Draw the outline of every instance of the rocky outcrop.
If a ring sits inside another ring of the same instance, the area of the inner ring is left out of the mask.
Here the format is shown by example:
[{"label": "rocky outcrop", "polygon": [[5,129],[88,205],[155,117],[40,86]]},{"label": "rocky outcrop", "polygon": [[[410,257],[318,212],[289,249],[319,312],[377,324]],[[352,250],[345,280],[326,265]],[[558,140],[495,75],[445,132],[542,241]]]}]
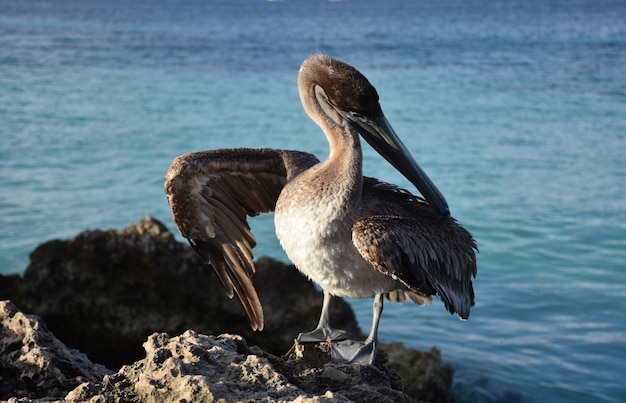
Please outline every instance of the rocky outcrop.
[{"label": "rocky outcrop", "polygon": [[434,347],[427,351],[420,351],[411,348],[407,348],[401,343],[384,343],[382,347],[387,354],[389,362],[389,367],[397,372],[404,381],[404,392],[410,396],[426,401],[448,403],[454,402],[453,396],[450,390],[453,380],[454,369],[451,366],[442,362],[440,353],[438,349]]},{"label": "rocky outcrop", "polygon": [[[84,354],[68,348],[48,331],[43,321],[33,315],[25,315],[7,300],[0,303],[0,399],[6,399],[10,402],[138,402],[240,402],[244,401],[277,402],[413,402],[413,398],[403,392],[403,382],[399,375],[387,365],[387,353],[381,351],[374,366],[330,364],[329,346],[324,343],[300,345],[284,358],[267,353],[256,347],[250,347],[242,337],[234,335],[208,336],[189,330],[179,336],[171,337],[164,333],[153,333],[144,344],[145,358],[130,365],[125,365],[116,373],[90,361]],[[428,359],[424,367],[441,373],[441,362],[438,357],[434,360]],[[405,356],[409,351],[396,344],[394,351]],[[432,390],[432,401],[451,401],[434,394]]]},{"label": "rocky outcrop", "polygon": [[[83,384],[68,394],[66,398],[69,402],[101,401],[150,402],[171,402],[175,401],[198,402],[224,401],[229,402],[251,401],[270,402],[408,402],[413,400],[402,392],[402,383],[398,375],[386,367],[360,366],[349,365],[316,367],[306,354],[299,359],[284,361],[257,348],[249,348],[244,339],[235,335],[207,336],[188,331],[181,335],[171,338],[165,333],[152,334],[144,345],[146,358],[131,365],[122,367],[118,373],[105,376],[100,384],[89,382]],[[306,348],[316,350],[312,346]]]},{"label": "rocky outcrop", "polygon": [[33,399],[44,398],[48,399],[63,398],[67,392],[84,382],[98,382],[107,374],[112,373],[101,365],[92,363],[85,354],[68,348],[49,331],[42,320],[33,315],[25,315],[13,304],[8,301],[0,301],[0,400],[12,397],[17,398],[27,397]]},{"label": "rocky outcrop", "polygon": [[[270,396],[261,401],[404,401],[410,399],[400,391],[404,388],[413,398],[439,402],[453,401],[450,391],[453,369],[441,361],[438,351],[420,352],[396,344],[381,347],[389,352],[389,369],[386,364],[386,353],[381,353],[375,366],[331,366],[323,345],[311,346],[286,360],[279,358],[291,345],[297,332],[315,327],[321,307],[322,294],[293,267],[263,257],[256,261],[257,272],[253,279],[265,311],[265,331],[253,333],[238,302],[227,298],[214,274],[189,246],[178,242],[162,224],[148,217],[124,230],[86,231],[67,241],[49,241],[31,253],[31,263],[23,276],[0,276],[0,299],[11,299],[24,311],[41,316],[46,322],[20,312],[13,305],[5,303],[2,313],[2,357],[7,357],[0,370],[1,400],[8,397],[28,399],[59,399],[74,389],[67,397],[70,401],[169,401],[173,399],[202,400],[202,396],[231,402],[234,391],[243,390],[241,400],[254,400],[253,396]],[[337,298],[333,303],[331,317],[336,325],[362,337],[351,309],[343,300]],[[33,350],[40,344],[48,346],[40,349],[52,364],[45,364],[45,358],[33,358],[40,366],[29,366],[26,356],[39,357]],[[23,324],[32,324],[32,331],[15,332],[15,320]],[[204,336],[204,334],[236,333],[243,336]],[[114,373],[88,359],[120,371]],[[358,391],[363,391],[369,398],[361,399]],[[71,348],[85,352],[88,357]]]},{"label": "rocky outcrop", "polygon": [[[55,335],[69,346],[84,352],[93,360],[114,369],[143,357],[141,345],[149,334],[160,331],[176,335],[190,329],[206,334],[236,333],[273,354],[281,354],[289,349],[298,333],[316,327],[321,307],[322,297],[312,284],[293,267],[268,258],[261,258],[255,262],[257,270],[253,280],[265,312],[265,329],[261,332],[253,332],[238,301],[228,299],[213,271],[188,245],[178,242],[160,222],[149,216],[124,230],[84,231],[71,240],[53,240],[40,245],[30,255],[31,262],[21,279],[7,278],[0,282],[8,285],[0,288],[0,299],[10,299],[23,310],[40,316]],[[343,300],[334,298],[331,315],[332,321],[362,338],[352,310]]]}]

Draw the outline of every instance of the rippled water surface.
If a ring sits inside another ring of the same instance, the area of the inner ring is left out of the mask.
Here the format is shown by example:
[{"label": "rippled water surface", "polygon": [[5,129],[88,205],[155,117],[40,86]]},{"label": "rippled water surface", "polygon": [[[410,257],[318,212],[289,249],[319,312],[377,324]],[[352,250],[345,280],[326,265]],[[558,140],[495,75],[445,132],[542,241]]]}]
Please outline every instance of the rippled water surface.
[{"label": "rippled water surface", "polygon": [[[28,252],[50,238],[69,238],[87,228],[122,228],[149,213],[173,227],[162,187],[163,175],[174,156],[194,150],[238,146],[304,149],[324,158],[328,150],[323,135],[301,110],[295,81],[300,62],[319,50],[356,65],[378,89],[387,118],[447,198],[454,216],[474,234],[479,246],[479,275],[475,282],[477,303],[467,323],[448,315],[439,300],[431,307],[386,305],[380,338],[422,348],[438,345],[446,361],[454,364],[457,401],[619,402],[626,394],[622,379],[626,369],[626,325],[621,314],[626,295],[626,3],[622,1],[343,1],[234,1],[219,3],[202,1],[36,1],[0,3],[0,273],[21,273],[28,264]],[[260,241],[256,253],[286,259],[273,234],[272,216],[253,219],[252,226]],[[365,174],[410,187],[406,181],[369,148],[365,148]],[[371,301],[351,301],[364,328],[370,325]]]}]

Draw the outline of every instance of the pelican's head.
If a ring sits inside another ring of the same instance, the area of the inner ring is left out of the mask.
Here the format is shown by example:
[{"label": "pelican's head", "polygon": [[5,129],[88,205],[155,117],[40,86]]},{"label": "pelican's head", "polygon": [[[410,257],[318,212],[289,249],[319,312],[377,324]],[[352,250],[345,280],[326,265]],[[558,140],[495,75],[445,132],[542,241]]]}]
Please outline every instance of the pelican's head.
[{"label": "pelican's head", "polygon": [[386,119],[379,102],[378,93],[363,74],[350,65],[322,54],[316,54],[305,60],[300,69],[298,80],[300,95],[305,111],[323,128],[328,123],[339,126],[350,125],[382,156],[411,182],[415,185],[434,210],[443,215],[449,215],[449,209],[445,198],[426,174],[419,166]]}]

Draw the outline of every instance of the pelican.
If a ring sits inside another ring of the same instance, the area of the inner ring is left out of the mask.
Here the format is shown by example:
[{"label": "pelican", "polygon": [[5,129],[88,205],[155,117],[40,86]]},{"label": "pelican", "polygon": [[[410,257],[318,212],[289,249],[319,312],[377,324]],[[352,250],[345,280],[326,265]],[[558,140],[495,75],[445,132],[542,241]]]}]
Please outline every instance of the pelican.
[{"label": "pelican", "polygon": [[[377,92],[365,77],[352,66],[322,54],[316,54],[304,61],[298,75],[299,94],[305,111],[324,132],[331,148],[328,158],[322,162],[309,153],[289,150],[240,148],[196,152],[176,157],[166,173],[165,188],[175,224],[180,232],[215,271],[228,296],[237,295],[253,330],[263,330],[263,311],[251,279],[255,271],[252,250],[256,242],[247,222],[247,217],[273,211],[277,237],[289,258],[299,270],[323,289],[323,305],[318,325],[314,330],[297,335],[296,343],[331,342],[331,361],[339,363],[373,364],[376,354],[378,327],[385,297],[394,302],[412,301],[419,304],[430,302],[433,295],[439,296],[450,313],[466,320],[474,303],[472,278],[476,276],[476,244],[470,233],[451,218],[445,198],[413,158],[394,131],[382,111]],[[332,296],[352,298],[374,298],[371,332],[364,341],[351,341],[349,333],[329,326],[329,306]],[[362,175],[362,153],[359,134],[382,156],[417,188],[423,197],[416,196],[396,186]]]}]

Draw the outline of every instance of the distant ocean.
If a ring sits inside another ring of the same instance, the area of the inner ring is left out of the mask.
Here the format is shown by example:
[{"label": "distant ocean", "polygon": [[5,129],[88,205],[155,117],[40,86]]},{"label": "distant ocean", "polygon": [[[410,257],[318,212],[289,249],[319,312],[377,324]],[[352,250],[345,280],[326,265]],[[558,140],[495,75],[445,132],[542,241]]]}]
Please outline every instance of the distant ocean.
[{"label": "distant ocean", "polygon": [[[123,228],[148,214],[160,219],[175,232],[162,185],[165,172],[174,156],[196,150],[240,146],[303,149],[325,158],[328,148],[323,135],[301,108],[295,83],[299,65],[308,55],[320,51],[355,65],[376,85],[388,120],[449,201],[453,215],[475,235],[480,250],[478,276],[475,283],[477,305],[466,323],[448,314],[439,300],[431,307],[387,304],[381,324],[381,338],[425,350],[435,344],[455,369],[455,394],[458,402],[618,402],[626,400],[626,323],[623,312],[626,301],[626,2],[619,0],[345,0],[224,1],[116,0],[4,1],[0,2],[0,273],[20,273],[29,265],[28,254],[40,243],[55,238],[69,238],[86,229]],[[271,215],[252,220],[260,244],[254,253],[287,260],[275,238]],[[410,184],[369,148],[365,149],[365,173],[410,188]],[[351,301],[363,328],[370,327],[371,301]]]}]

